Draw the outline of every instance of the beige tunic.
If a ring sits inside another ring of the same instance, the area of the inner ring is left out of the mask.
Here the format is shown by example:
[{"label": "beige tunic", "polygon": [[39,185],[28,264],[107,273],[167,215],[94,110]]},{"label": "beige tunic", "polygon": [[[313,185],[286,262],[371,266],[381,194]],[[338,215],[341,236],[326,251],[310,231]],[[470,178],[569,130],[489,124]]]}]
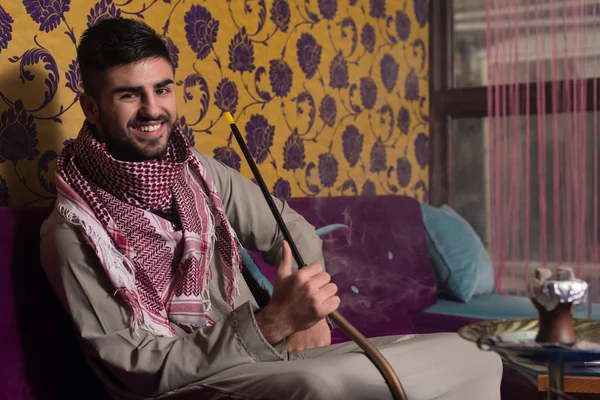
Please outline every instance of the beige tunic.
[{"label": "beige tunic", "polygon": [[[351,343],[287,355],[285,340],[271,347],[261,334],[253,317],[258,308],[246,283],[242,280],[234,311],[227,303],[223,280],[213,258],[210,292],[214,325],[187,333],[172,323],[177,337],[159,337],[142,330],[134,332],[130,329],[130,310],[115,290],[97,259],[77,229],[62,219],[55,210],[43,225],[41,239],[41,259],[44,270],[54,290],[72,319],[80,338],[84,355],[111,395],[118,399],[166,398],[173,399],[200,399],[235,398],[247,399],[392,398],[378,370]],[[408,376],[405,385],[410,399],[498,399],[501,368],[498,358],[480,351],[455,335],[451,334],[414,337],[376,339],[401,378]],[[278,265],[282,236],[257,185],[208,156],[200,155],[222,200],[228,218],[244,247],[263,252],[267,261]],[[323,263],[320,240],[313,227],[283,201],[274,199],[306,263]],[[473,386],[461,385],[471,370],[479,382]],[[437,353],[435,367],[431,368],[422,361]]]}]

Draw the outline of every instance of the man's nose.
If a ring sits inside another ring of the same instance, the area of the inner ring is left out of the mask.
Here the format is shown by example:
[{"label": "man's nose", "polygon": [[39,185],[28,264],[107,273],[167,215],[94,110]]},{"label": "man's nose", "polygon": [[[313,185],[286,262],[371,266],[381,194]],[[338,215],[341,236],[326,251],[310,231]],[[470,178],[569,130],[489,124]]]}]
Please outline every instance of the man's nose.
[{"label": "man's nose", "polygon": [[161,115],[161,110],[159,104],[155,95],[153,93],[142,96],[142,101],[141,114],[145,117],[149,119],[154,119],[152,120],[158,119]]}]

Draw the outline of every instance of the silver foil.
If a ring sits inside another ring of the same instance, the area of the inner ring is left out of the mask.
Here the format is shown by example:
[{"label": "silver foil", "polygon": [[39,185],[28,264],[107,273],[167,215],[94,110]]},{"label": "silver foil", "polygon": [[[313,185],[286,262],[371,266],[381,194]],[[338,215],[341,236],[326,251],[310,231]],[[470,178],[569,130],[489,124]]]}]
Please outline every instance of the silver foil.
[{"label": "silver foil", "polygon": [[572,309],[583,303],[587,303],[588,289],[588,284],[583,280],[575,278],[572,267],[562,266],[557,268],[556,276],[554,278],[550,269],[542,268],[536,270],[535,278],[530,281],[528,287],[529,297],[534,299],[548,311],[552,311],[560,304],[572,304]]}]

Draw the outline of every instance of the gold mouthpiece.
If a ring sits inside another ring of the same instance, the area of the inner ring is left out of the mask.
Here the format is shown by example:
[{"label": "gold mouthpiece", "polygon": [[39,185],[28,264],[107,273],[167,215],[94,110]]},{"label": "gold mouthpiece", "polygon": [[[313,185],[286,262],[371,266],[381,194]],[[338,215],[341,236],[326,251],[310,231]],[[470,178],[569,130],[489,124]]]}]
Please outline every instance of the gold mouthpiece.
[{"label": "gold mouthpiece", "polygon": [[233,117],[230,112],[224,112],[225,119],[226,119],[229,125],[234,124],[234,120]]}]

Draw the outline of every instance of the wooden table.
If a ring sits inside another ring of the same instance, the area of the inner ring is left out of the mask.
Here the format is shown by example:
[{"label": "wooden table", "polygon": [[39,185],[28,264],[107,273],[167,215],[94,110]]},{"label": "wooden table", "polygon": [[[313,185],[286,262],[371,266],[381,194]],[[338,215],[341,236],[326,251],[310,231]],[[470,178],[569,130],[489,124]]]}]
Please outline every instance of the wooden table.
[{"label": "wooden table", "polygon": [[[564,387],[564,392],[572,394],[579,393],[598,394],[600,399],[600,376],[581,376],[569,375],[565,376]],[[549,385],[549,380],[547,375],[538,375],[538,382],[545,386]],[[546,392],[542,387],[538,387],[539,392],[540,391]]]}]

